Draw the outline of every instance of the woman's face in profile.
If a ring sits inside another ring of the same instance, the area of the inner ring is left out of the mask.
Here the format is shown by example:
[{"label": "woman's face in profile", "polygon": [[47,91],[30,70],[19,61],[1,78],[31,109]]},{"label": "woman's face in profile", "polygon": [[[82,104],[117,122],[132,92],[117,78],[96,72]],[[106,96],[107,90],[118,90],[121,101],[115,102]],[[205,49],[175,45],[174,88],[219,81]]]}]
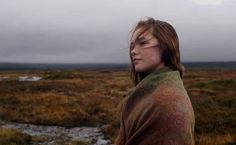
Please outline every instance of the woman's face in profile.
[{"label": "woman's face in profile", "polygon": [[[131,40],[130,53],[133,64],[136,72],[151,72],[155,69],[156,69],[160,68],[164,66],[164,62],[161,59],[162,53],[159,47],[159,43],[157,39],[152,35],[151,30],[147,30],[146,32],[142,33],[143,30],[141,27],[134,32],[132,37]],[[141,32],[142,34],[140,35]]]}]

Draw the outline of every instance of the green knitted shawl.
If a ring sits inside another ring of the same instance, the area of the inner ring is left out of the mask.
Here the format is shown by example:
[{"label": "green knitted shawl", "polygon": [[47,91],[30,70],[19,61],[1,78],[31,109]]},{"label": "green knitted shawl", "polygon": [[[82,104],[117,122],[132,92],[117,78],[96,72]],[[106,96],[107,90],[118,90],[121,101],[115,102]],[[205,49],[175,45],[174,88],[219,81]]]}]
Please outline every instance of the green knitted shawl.
[{"label": "green knitted shawl", "polygon": [[195,122],[193,108],[186,90],[181,79],[179,71],[176,70],[174,71],[168,67],[163,67],[155,70],[147,76],[131,91],[129,93],[127,97],[123,99],[122,104],[122,108],[119,133],[116,140],[115,145],[183,145],[194,145],[194,128]]}]

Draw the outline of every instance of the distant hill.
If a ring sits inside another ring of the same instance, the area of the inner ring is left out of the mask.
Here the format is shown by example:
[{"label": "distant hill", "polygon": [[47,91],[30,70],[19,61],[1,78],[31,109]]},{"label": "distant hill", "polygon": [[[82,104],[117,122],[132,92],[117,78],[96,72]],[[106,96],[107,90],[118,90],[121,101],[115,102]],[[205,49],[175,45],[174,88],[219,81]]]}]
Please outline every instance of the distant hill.
[{"label": "distant hill", "polygon": [[[129,68],[130,65],[125,63],[80,63],[55,63],[0,63],[0,70],[48,70],[63,69],[67,70],[86,69],[125,69]],[[213,69],[217,68],[228,69],[236,69],[236,61],[232,61],[230,62],[183,62],[184,66],[188,69],[188,68],[195,69]]]},{"label": "distant hill", "polygon": [[236,61],[229,61],[225,62],[185,62],[183,63],[186,68],[197,69],[201,68],[202,69],[219,69],[217,68],[222,69],[236,69]]},{"label": "distant hill", "polygon": [[68,70],[85,69],[110,69],[112,68],[117,69],[121,69],[128,68],[128,64],[121,64],[103,63],[99,63],[101,64],[95,63],[87,63],[79,64],[71,63],[66,64],[60,63],[0,63],[0,70],[48,70],[63,69]]}]

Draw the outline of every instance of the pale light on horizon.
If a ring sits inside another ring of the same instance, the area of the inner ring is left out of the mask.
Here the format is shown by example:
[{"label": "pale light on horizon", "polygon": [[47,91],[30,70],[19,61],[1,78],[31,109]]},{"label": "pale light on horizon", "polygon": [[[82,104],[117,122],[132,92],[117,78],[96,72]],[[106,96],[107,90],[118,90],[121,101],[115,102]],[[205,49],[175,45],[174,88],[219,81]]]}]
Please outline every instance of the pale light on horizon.
[{"label": "pale light on horizon", "polygon": [[219,5],[228,0],[191,0],[197,4],[204,5]]}]

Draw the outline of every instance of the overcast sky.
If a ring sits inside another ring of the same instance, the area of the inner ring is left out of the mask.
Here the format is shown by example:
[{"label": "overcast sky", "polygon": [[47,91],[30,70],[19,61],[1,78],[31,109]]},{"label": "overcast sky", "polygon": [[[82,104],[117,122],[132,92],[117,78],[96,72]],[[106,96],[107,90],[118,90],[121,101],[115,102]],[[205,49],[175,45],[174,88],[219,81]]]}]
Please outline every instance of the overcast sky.
[{"label": "overcast sky", "polygon": [[180,42],[181,59],[183,62],[192,61],[236,61],[236,0],[0,0],[0,62],[43,62],[74,63],[97,62],[129,62],[128,49],[129,39],[131,30],[140,19],[144,19],[147,16],[166,21],[174,26],[179,36]]}]

